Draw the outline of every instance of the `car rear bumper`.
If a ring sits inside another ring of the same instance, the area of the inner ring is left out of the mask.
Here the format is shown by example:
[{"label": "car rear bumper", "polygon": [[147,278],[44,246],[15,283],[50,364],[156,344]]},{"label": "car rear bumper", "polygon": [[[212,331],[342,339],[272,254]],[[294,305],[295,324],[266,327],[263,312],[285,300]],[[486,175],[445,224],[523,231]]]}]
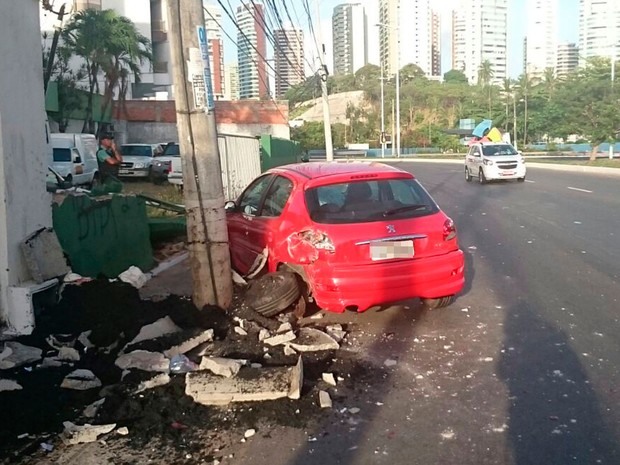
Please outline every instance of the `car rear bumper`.
[{"label": "car rear bumper", "polygon": [[377,263],[365,266],[334,266],[324,263],[306,266],[306,274],[312,289],[313,297],[319,307],[328,311],[341,312],[348,307],[355,307],[361,312],[375,306],[398,302],[418,297],[427,298],[437,298],[456,294],[460,292],[464,285],[464,256],[461,249],[444,255],[408,261]]}]

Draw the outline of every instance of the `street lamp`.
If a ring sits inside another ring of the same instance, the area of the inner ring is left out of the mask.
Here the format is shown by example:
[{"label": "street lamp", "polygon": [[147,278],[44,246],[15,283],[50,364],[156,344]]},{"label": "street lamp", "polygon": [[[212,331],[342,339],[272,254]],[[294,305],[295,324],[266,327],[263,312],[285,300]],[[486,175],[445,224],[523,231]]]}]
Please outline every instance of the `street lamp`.
[{"label": "street lamp", "polygon": [[[401,128],[400,125],[400,34],[398,25],[396,26],[390,26],[389,24],[381,23],[377,23],[376,26],[383,28],[391,29],[397,32],[397,41],[396,64],[396,132],[395,137],[396,141],[396,157],[400,157]],[[382,61],[382,73],[383,71],[383,59]],[[396,18],[399,18],[398,13]]]},{"label": "street lamp", "polygon": [[383,62],[381,62],[381,74],[380,78],[381,100],[381,134],[380,138],[381,146],[381,157],[385,159],[385,150],[386,146],[385,133],[385,120],[384,97],[384,73]]}]

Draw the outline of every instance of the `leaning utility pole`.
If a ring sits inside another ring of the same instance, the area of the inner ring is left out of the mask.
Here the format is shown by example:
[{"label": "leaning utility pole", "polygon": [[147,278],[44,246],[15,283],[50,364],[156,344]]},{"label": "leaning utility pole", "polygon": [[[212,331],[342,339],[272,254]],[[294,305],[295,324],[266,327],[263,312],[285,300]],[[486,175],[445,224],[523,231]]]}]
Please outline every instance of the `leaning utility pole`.
[{"label": "leaning utility pole", "polygon": [[318,24],[318,38],[321,49],[319,52],[320,54],[319,60],[321,64],[321,68],[319,72],[319,76],[321,81],[321,85],[323,106],[324,132],[325,137],[326,159],[328,161],[333,161],[334,157],[333,141],[332,137],[330,109],[327,83],[328,77],[328,69],[326,63],[326,52],[322,37],[320,18],[319,2],[316,0],[315,4],[316,4]]},{"label": "leaning utility pole", "polygon": [[183,171],[183,187],[187,218],[188,245],[193,283],[193,300],[198,309],[210,304],[226,309],[230,307],[232,300],[232,278],[223,190],[209,61],[208,46],[202,0],[168,0],[168,10],[174,89],[179,140]]}]

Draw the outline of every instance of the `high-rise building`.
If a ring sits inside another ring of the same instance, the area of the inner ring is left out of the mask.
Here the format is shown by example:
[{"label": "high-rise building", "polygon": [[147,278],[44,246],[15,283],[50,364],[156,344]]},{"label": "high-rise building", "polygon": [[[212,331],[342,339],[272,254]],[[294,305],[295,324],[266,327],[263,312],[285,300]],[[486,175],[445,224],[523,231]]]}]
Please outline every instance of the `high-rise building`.
[{"label": "high-rise building", "polygon": [[266,28],[264,17],[264,5],[254,2],[244,1],[236,10],[236,21],[240,31],[237,36],[239,77],[239,91],[240,99],[264,99],[269,97],[268,77],[266,70]]},{"label": "high-rise building", "polygon": [[368,33],[367,16],[363,5],[359,3],[339,4],[334,8],[332,17],[333,49],[333,74],[352,74],[362,67],[368,64]]},{"label": "high-rise building", "polygon": [[379,43],[381,64],[389,75],[393,74],[407,64],[414,64],[420,67],[427,77],[432,75],[433,54],[432,45],[433,16],[430,6],[430,0],[380,0],[379,4],[380,36]]},{"label": "high-rise building", "polygon": [[453,14],[453,68],[464,72],[470,83],[476,83],[478,79],[478,72],[482,64],[486,61],[490,62],[492,75],[491,82],[500,85],[507,76],[507,32],[508,28],[507,7],[508,0],[460,0],[458,7]]},{"label": "high-rise building", "polygon": [[556,64],[557,43],[558,31],[558,14],[559,0],[527,0],[527,24],[524,71],[528,76],[535,77],[541,77],[547,68],[555,68]]},{"label": "high-rise building", "polygon": [[225,67],[225,94],[224,98],[227,100],[239,100],[239,84],[238,65],[229,65]]},{"label": "high-rise building", "polygon": [[441,48],[441,17],[438,11],[432,11],[431,47],[432,58],[431,71],[432,69],[431,76],[442,76],[442,68],[441,63],[442,59]]},{"label": "high-rise building", "polygon": [[562,79],[567,77],[577,69],[579,65],[579,50],[575,43],[564,43],[558,45],[557,52],[556,75],[557,78]]},{"label": "high-rise building", "polygon": [[275,92],[276,98],[283,98],[290,87],[300,83],[305,79],[304,64],[303,30],[294,28],[286,28],[274,30],[275,47],[274,45],[274,61],[276,74],[275,79]]},{"label": "high-rise building", "polygon": [[217,100],[224,98],[225,89],[224,78],[224,55],[221,24],[223,24],[222,17],[222,8],[218,5],[208,4],[204,4],[205,13],[204,13],[209,51],[211,77],[214,96]]},{"label": "high-rise building", "polygon": [[598,56],[609,57],[613,56],[617,58],[620,54],[620,1],[616,0],[580,0],[579,33],[579,41],[580,63],[582,66],[588,58]]}]

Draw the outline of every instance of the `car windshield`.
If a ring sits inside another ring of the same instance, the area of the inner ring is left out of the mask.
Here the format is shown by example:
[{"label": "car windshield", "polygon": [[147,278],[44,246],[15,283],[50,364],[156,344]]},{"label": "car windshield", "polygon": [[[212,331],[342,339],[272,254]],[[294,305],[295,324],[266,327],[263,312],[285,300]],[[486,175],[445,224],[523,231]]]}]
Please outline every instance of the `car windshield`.
[{"label": "car windshield", "polygon": [[307,207],[313,221],[320,223],[335,224],[358,223],[410,218],[423,216],[438,212],[439,208],[423,187],[415,179],[388,179],[384,180],[332,184],[309,189],[305,194]]},{"label": "car windshield", "polygon": [[500,145],[483,145],[482,148],[483,154],[486,156],[499,156],[514,155],[518,155],[518,152],[511,145],[505,144]]},{"label": "car windshield", "polygon": [[124,156],[137,156],[152,157],[152,147],[149,145],[122,145],[121,148],[121,154]]},{"label": "car windshield", "polygon": [[53,161],[56,162],[70,162],[71,160],[71,150],[68,148],[54,148],[53,151]]},{"label": "car windshield", "polygon": [[162,152],[161,156],[180,156],[180,151],[179,144],[170,144],[165,147],[163,152]]}]

